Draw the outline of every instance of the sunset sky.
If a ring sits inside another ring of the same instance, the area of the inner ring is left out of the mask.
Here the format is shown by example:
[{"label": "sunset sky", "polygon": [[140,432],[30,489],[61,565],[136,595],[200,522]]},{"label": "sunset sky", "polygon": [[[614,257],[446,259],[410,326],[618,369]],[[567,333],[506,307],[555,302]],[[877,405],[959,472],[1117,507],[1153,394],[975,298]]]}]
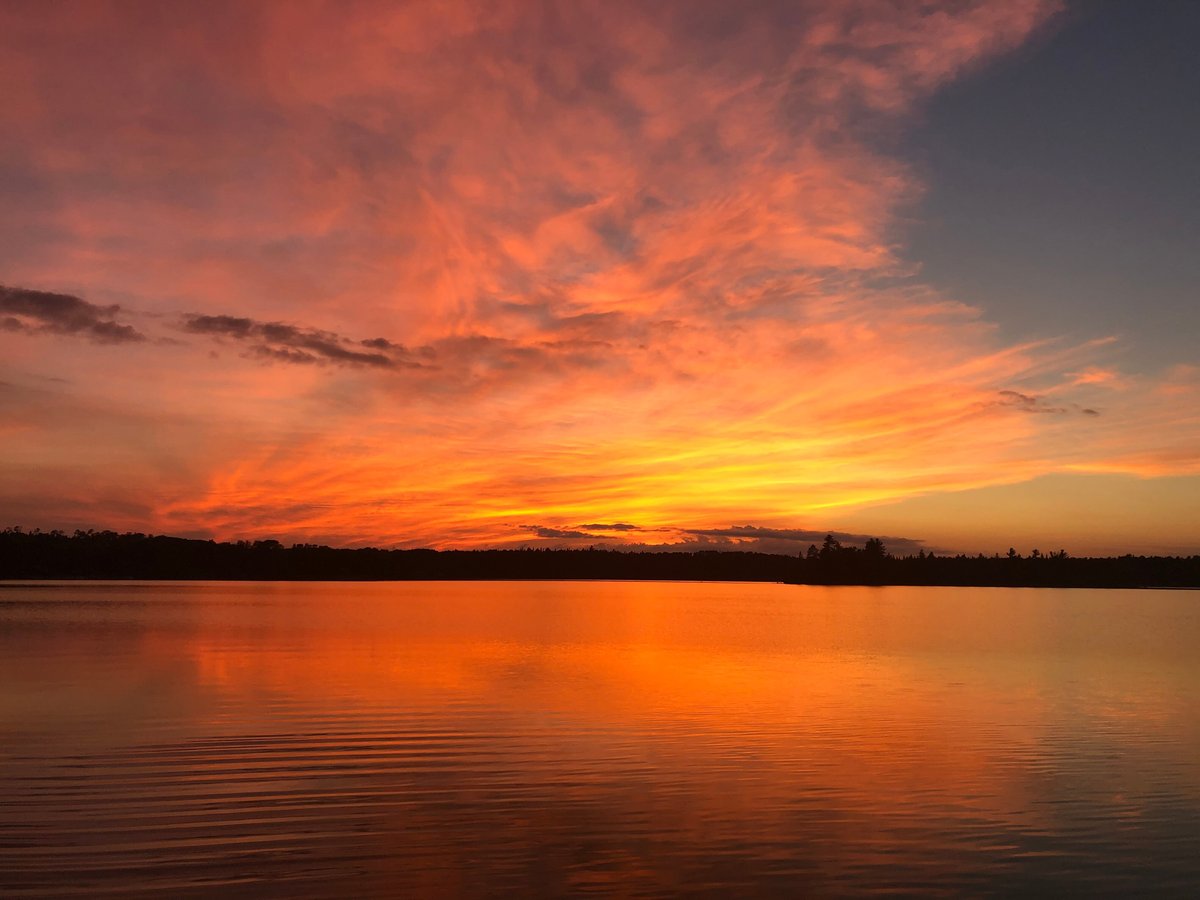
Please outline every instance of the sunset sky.
[{"label": "sunset sky", "polygon": [[659,545],[799,552],[826,533],[883,536],[892,550],[1200,553],[1200,123],[1200,74],[1193,58],[1200,4],[1031,0],[849,0],[734,2],[52,2],[0,1],[0,526],[134,530],[192,536],[408,547]]}]

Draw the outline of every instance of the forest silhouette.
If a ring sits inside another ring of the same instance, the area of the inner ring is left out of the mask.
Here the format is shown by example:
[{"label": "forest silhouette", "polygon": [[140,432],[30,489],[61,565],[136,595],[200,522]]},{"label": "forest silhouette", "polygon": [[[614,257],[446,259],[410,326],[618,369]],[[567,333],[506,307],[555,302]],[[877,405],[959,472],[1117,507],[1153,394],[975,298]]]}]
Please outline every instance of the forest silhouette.
[{"label": "forest silhouette", "polygon": [[1200,556],[1072,557],[1065,551],[977,555],[890,555],[881,539],[871,538],[864,547],[844,546],[830,535],[798,556],[739,551],[627,551],[603,547],[470,550],[335,548],[314,544],[284,545],[274,540],[224,542],[111,531],[27,531],[15,526],[0,532],[0,579],[270,580],[675,580],[788,582],[797,584],[1200,588]]}]

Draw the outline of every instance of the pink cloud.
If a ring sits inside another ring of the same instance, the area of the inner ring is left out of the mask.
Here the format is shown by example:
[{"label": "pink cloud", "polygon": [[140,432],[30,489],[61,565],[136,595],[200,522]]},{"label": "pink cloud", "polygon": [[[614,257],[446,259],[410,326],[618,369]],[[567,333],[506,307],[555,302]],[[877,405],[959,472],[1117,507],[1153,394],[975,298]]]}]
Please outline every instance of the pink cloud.
[{"label": "pink cloud", "polygon": [[[133,506],[97,523],[216,533],[464,545],[522,540],[521,523],[636,521],[650,527],[705,529],[748,517],[766,527],[922,493],[972,487],[1087,466],[1178,469],[1197,432],[1169,425],[1148,380],[1094,416],[1033,416],[996,398],[1008,390],[1050,409],[1092,409],[1091,389],[1125,382],[1097,343],[1037,340],[1006,346],[979,313],[920,285],[897,259],[898,220],[923,188],[913,171],[872,144],[874,128],[901,123],[937,86],[1027,39],[1059,5],[1029,0],[1004,4],[860,2],[758,5],[285,3],[281,4],[81,4],[68,15],[20,4],[0,11],[0,80],[14,88],[0,111],[1,160],[29,188],[4,215],[18,226],[0,256],[9,284],[74,293],[95,306],[119,305],[149,340],[121,354],[59,338],[0,335],[8,354],[0,376],[22,390],[36,374],[66,378],[52,402],[72,414],[22,426],[28,452],[0,459],[13,478],[12,508],[68,511],[122,487]],[[242,337],[187,326],[197,315],[255,322]],[[84,441],[112,457],[102,473],[80,461]]]}]

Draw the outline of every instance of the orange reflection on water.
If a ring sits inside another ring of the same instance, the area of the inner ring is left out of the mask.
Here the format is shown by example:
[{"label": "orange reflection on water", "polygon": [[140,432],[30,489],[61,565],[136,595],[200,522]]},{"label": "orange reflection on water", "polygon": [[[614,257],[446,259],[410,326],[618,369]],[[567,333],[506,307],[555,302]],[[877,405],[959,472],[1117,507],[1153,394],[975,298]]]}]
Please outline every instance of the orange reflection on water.
[{"label": "orange reflection on water", "polygon": [[526,728],[551,727],[587,734],[598,765],[606,759],[601,747],[616,734],[629,751],[682,762],[737,752],[761,765],[790,766],[806,747],[810,764],[820,757],[824,788],[948,790],[989,798],[996,810],[1028,807],[1030,785],[1014,781],[1006,764],[1014,752],[1033,753],[1048,734],[1073,722],[1080,732],[1149,729],[1189,723],[1178,703],[1180,688],[1195,688],[1195,667],[1187,664],[1188,632],[1139,634],[1093,608],[1107,599],[1030,592],[834,589],[723,585],[501,583],[495,584],[336,587],[340,602],[303,603],[290,608],[287,623],[272,623],[273,651],[265,652],[255,633],[198,633],[185,651],[196,660],[198,681],[228,695],[268,696],[295,706],[334,706],[345,715],[379,716],[396,707],[456,727],[456,716],[491,715],[518,741]]},{"label": "orange reflection on water", "polygon": [[732,889],[887,884],[900,871],[911,884],[953,883],[969,891],[997,864],[1030,877],[1112,842],[1119,821],[1124,850],[1153,855],[1178,870],[1196,838],[1174,824],[1200,810],[1200,773],[1194,760],[1200,668],[1191,652],[1198,636],[1185,593],[925,589],[805,588],[776,585],[621,583],[443,583],[435,584],[224,585],[130,588],[128,597],[86,607],[105,640],[61,627],[75,605],[68,601],[37,606],[42,628],[20,621],[26,643],[59,663],[40,688],[58,701],[48,709],[8,707],[30,733],[42,733],[45,760],[87,752],[93,807],[119,819],[135,796],[138,812],[187,823],[194,837],[220,825],[232,856],[241,840],[291,840],[335,869],[351,858],[370,884],[414,890],[526,885],[533,872],[551,892],[606,885],[666,894],[699,882]]}]

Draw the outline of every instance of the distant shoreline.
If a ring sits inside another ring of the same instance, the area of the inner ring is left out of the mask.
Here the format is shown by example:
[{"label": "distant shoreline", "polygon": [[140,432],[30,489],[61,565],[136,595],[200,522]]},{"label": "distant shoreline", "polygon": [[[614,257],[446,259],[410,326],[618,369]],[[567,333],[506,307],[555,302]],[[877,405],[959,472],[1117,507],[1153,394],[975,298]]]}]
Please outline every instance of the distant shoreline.
[{"label": "distant shoreline", "polygon": [[160,584],[402,584],[429,583],[463,584],[512,583],[640,583],[685,584],[777,584],[790,587],[854,588],[859,587],[885,588],[900,587],[939,588],[988,588],[1002,590],[1103,590],[1200,591],[1200,585],[1072,585],[1050,584],[978,584],[858,583],[854,582],[824,583],[736,579],[591,577],[587,578],[556,577],[552,578],[519,577],[507,578],[436,578],[318,579],[314,578],[266,579],[222,578],[98,578],[78,577],[73,578],[20,579],[0,578],[0,591],[25,587],[32,588],[68,587],[79,584],[147,585]]},{"label": "distant shoreline", "polygon": [[740,551],[624,551],[598,548],[578,549],[433,550],[340,549],[304,543],[286,547],[274,540],[230,543],[112,531],[64,533],[8,529],[0,532],[0,581],[274,581],[278,582],[531,581],[614,581],[765,582],[818,585],[1073,588],[1200,589],[1200,557],[1072,557],[1062,551],[1049,554],[978,556],[890,556],[879,540],[868,541],[866,548],[844,547],[831,538],[802,557]]}]

